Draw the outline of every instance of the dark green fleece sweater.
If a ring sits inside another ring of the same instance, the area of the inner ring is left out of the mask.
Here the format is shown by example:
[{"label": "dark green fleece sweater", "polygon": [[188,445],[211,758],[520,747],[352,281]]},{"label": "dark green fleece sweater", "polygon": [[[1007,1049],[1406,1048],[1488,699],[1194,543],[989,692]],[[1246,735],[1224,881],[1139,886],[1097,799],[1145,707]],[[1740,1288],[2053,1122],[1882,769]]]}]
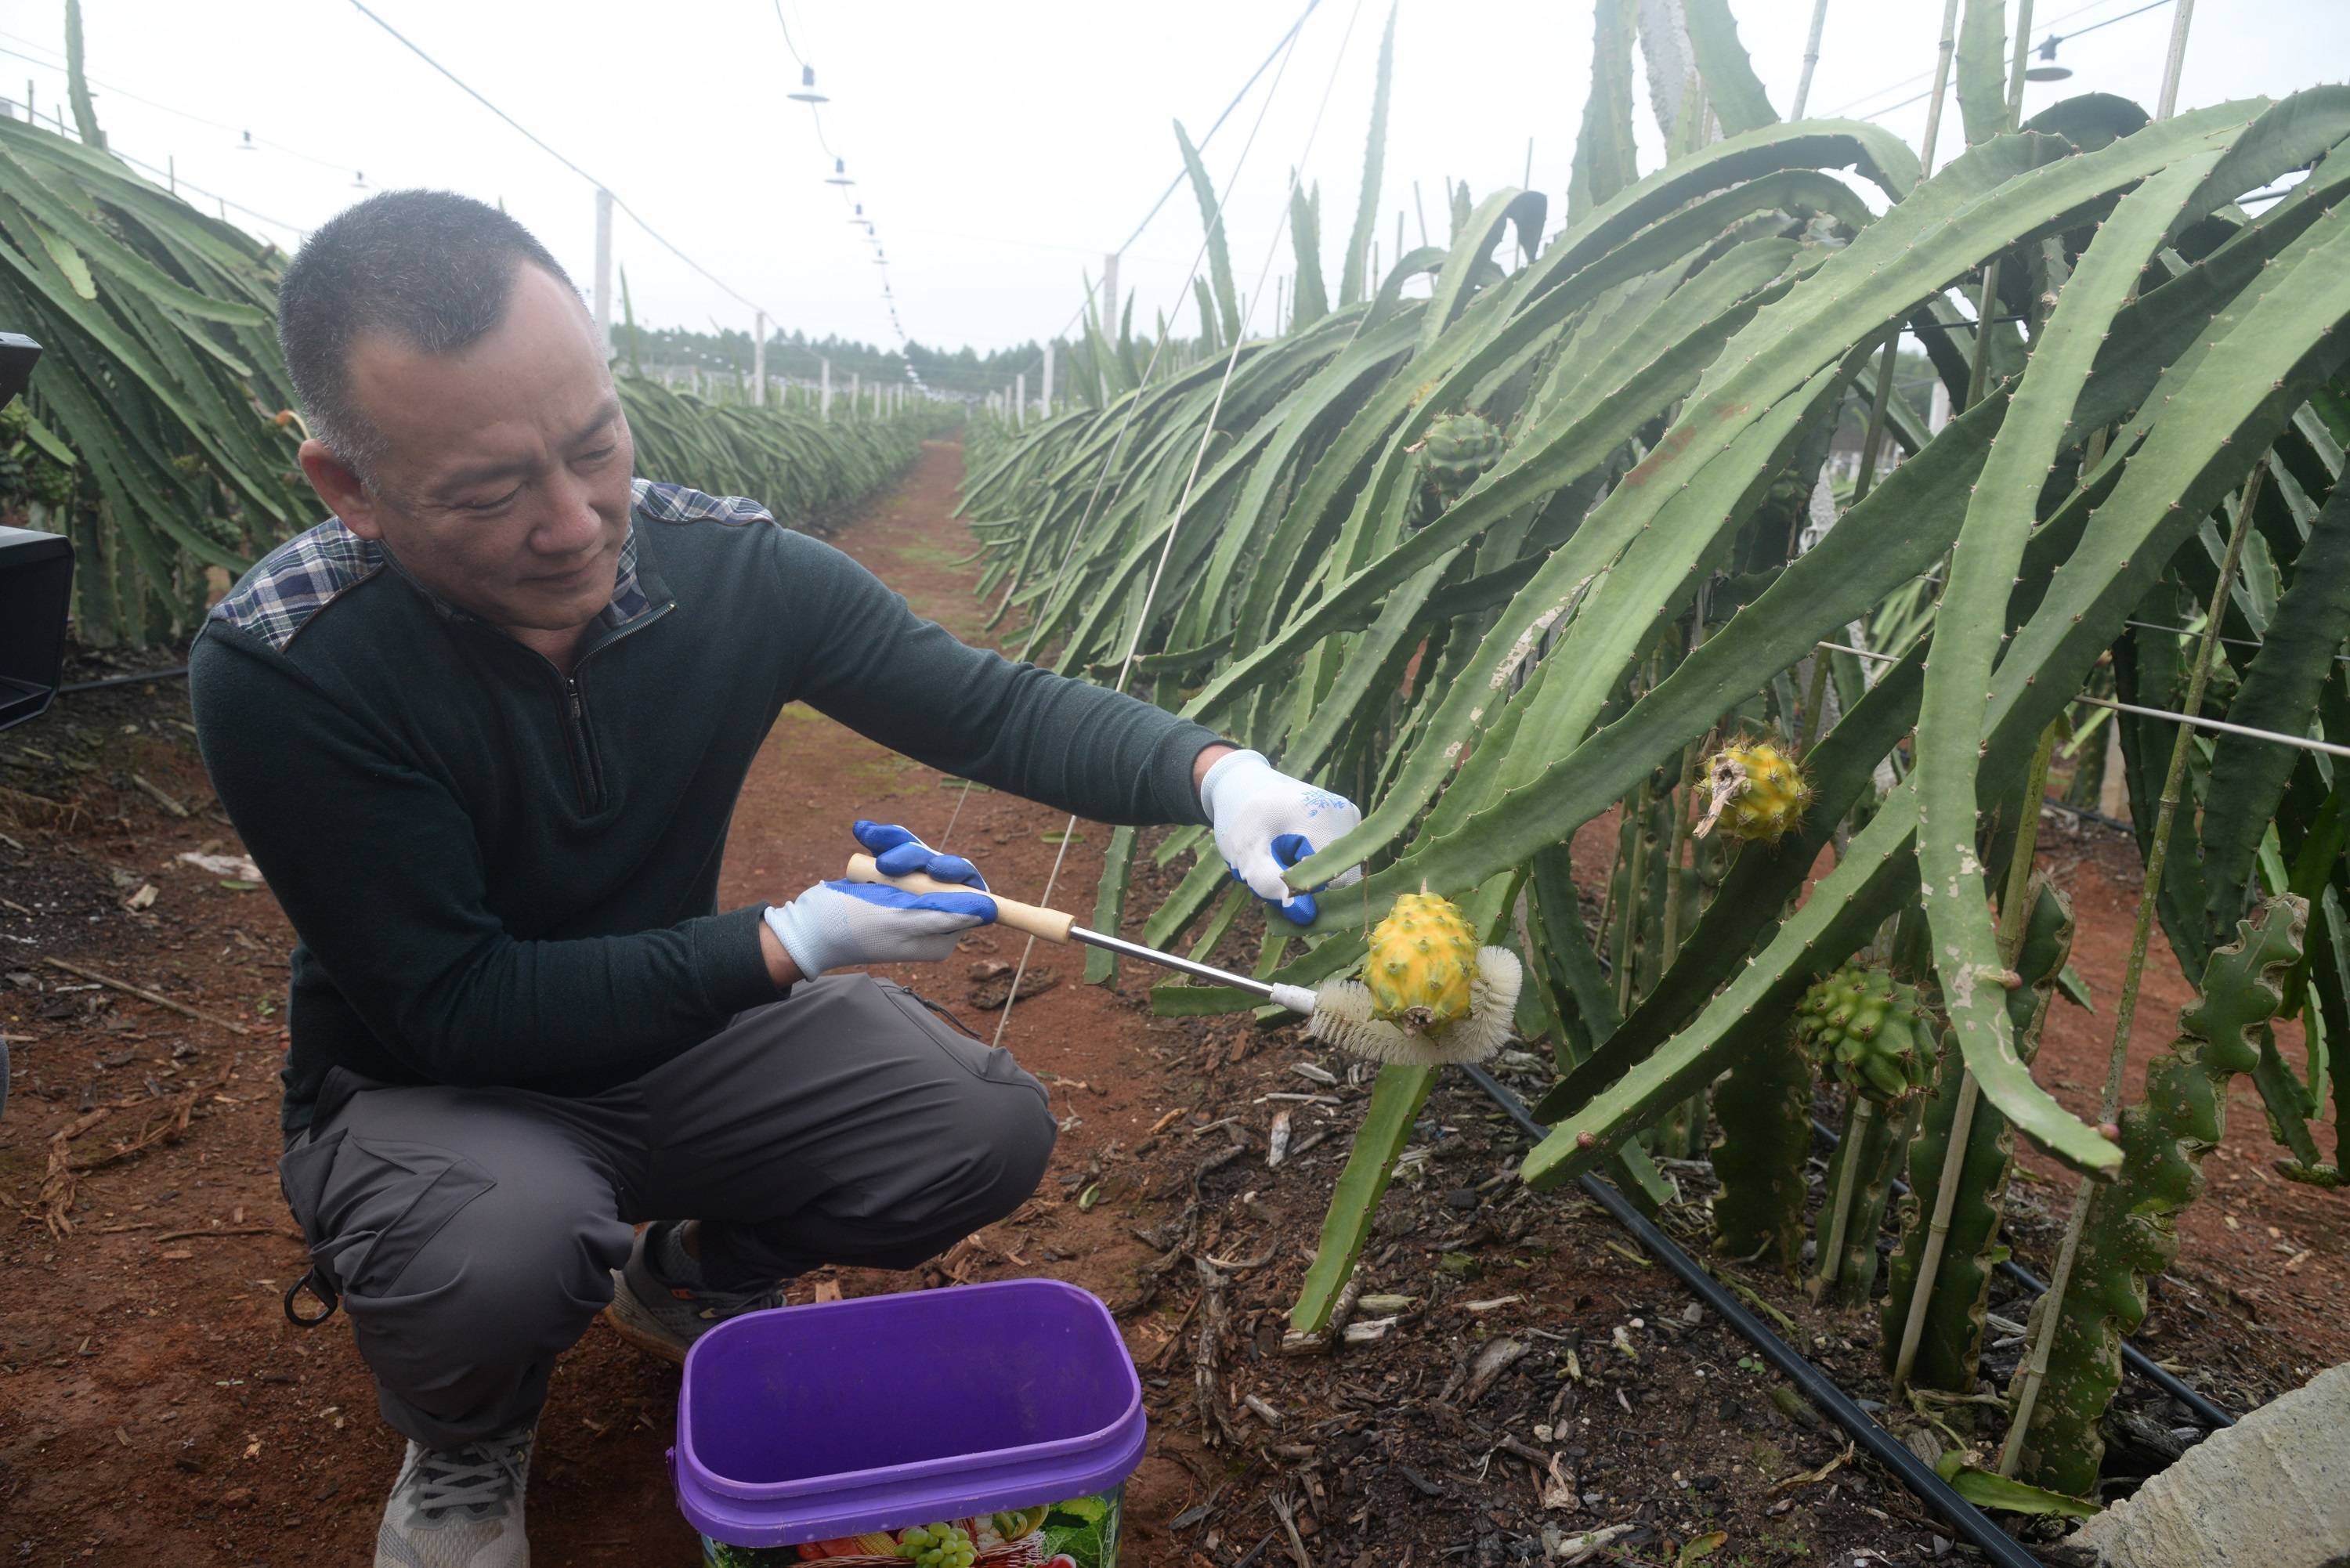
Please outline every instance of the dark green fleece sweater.
[{"label": "dark green fleece sweater", "polygon": [[[295,928],[284,1120],[289,1132],[306,1125],[322,1077],[337,1064],[373,1080],[593,1092],[633,1078],[700,1042],[740,1010],[776,999],[758,942],[763,904],[718,914],[715,893],[731,812],[746,773],[784,704],[798,700],[891,748],[943,770],[1102,821],[1202,822],[1190,770],[1214,734],[1141,702],[964,646],[837,550],[777,524],[754,503],[641,482],[613,594],[567,680],[544,657],[422,590],[376,546],[331,520],[272,553],[213,610],[192,652],[192,695],[202,752],[222,801]],[[845,844],[847,823],[810,822],[800,830]]]}]

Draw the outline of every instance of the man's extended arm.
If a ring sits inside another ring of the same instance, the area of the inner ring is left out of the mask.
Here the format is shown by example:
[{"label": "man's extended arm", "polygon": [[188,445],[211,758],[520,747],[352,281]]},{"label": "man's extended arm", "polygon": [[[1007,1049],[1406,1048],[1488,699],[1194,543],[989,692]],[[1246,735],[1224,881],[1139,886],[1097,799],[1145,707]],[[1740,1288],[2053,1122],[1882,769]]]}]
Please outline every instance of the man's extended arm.
[{"label": "man's extended arm", "polygon": [[800,629],[798,666],[788,694],[895,750],[945,771],[1100,822],[1206,824],[1198,786],[1223,738],[1153,705],[962,644],[945,629],[913,615],[903,599],[847,556],[813,538],[794,535],[780,540],[778,599],[784,624]]}]

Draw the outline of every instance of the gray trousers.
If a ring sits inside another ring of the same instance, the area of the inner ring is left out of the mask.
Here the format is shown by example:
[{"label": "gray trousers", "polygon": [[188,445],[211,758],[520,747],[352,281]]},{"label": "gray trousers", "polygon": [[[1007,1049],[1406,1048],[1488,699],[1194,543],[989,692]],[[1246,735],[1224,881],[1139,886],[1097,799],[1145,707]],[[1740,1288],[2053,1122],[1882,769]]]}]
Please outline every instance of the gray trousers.
[{"label": "gray trousers", "polygon": [[908,1269],[1020,1205],[1041,1179],[1056,1132],[1045,1090],[1014,1063],[904,989],[858,973],[804,984],[785,1001],[737,1015],[724,1030],[637,1081],[593,1096],[570,1099],[516,1088],[373,1085],[338,1069],[328,1076],[314,1123],[283,1155],[280,1181],[318,1271],[340,1295],[389,1424],[428,1448],[455,1448],[536,1417],[554,1364],[609,1301],[637,1220],[699,1219],[701,1269],[712,1286],[734,1289],[773,1282],[825,1263]]}]

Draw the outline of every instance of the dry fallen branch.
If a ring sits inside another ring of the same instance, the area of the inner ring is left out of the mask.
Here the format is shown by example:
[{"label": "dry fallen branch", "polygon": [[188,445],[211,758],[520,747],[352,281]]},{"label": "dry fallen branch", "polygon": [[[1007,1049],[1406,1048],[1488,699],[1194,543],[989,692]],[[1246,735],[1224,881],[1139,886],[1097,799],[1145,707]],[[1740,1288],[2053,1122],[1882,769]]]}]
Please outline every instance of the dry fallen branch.
[{"label": "dry fallen branch", "polygon": [[240,1035],[249,1035],[254,1032],[247,1025],[198,1009],[151,991],[53,956],[46,956],[44,961],[52,967],[197,1021],[205,1023]]},{"label": "dry fallen branch", "polygon": [[255,1236],[276,1236],[296,1241],[304,1240],[300,1232],[284,1226],[271,1225],[245,1225],[230,1227],[189,1229],[162,1233],[149,1239],[154,1245],[182,1240]]},{"label": "dry fallen branch", "polygon": [[0,786],[0,810],[5,810],[12,821],[26,821],[19,812],[29,810],[42,814],[32,820],[42,821],[47,826],[71,830],[79,824],[85,810],[78,802],[68,803]]}]

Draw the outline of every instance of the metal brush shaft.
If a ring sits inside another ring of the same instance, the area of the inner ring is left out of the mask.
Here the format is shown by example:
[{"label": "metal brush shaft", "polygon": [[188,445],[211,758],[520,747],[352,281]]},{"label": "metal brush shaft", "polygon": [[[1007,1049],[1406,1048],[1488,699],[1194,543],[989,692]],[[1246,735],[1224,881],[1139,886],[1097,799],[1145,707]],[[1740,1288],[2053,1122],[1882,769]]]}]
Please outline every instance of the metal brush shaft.
[{"label": "metal brush shaft", "polygon": [[[1308,988],[1258,980],[1076,925],[1069,914],[991,894],[998,909],[998,925],[1057,943],[1078,942],[1258,995],[1297,1013],[1314,1013],[1315,992]],[[962,884],[941,882],[920,874],[893,877],[882,876],[871,856],[858,855],[850,857],[847,874],[851,880],[888,884],[918,893],[969,893],[975,890]]]},{"label": "metal brush shaft", "polygon": [[1281,1000],[1277,992],[1291,989],[1237,973],[1080,926],[1072,926],[1068,934],[1071,940],[1104,950],[1275,1001]]}]

